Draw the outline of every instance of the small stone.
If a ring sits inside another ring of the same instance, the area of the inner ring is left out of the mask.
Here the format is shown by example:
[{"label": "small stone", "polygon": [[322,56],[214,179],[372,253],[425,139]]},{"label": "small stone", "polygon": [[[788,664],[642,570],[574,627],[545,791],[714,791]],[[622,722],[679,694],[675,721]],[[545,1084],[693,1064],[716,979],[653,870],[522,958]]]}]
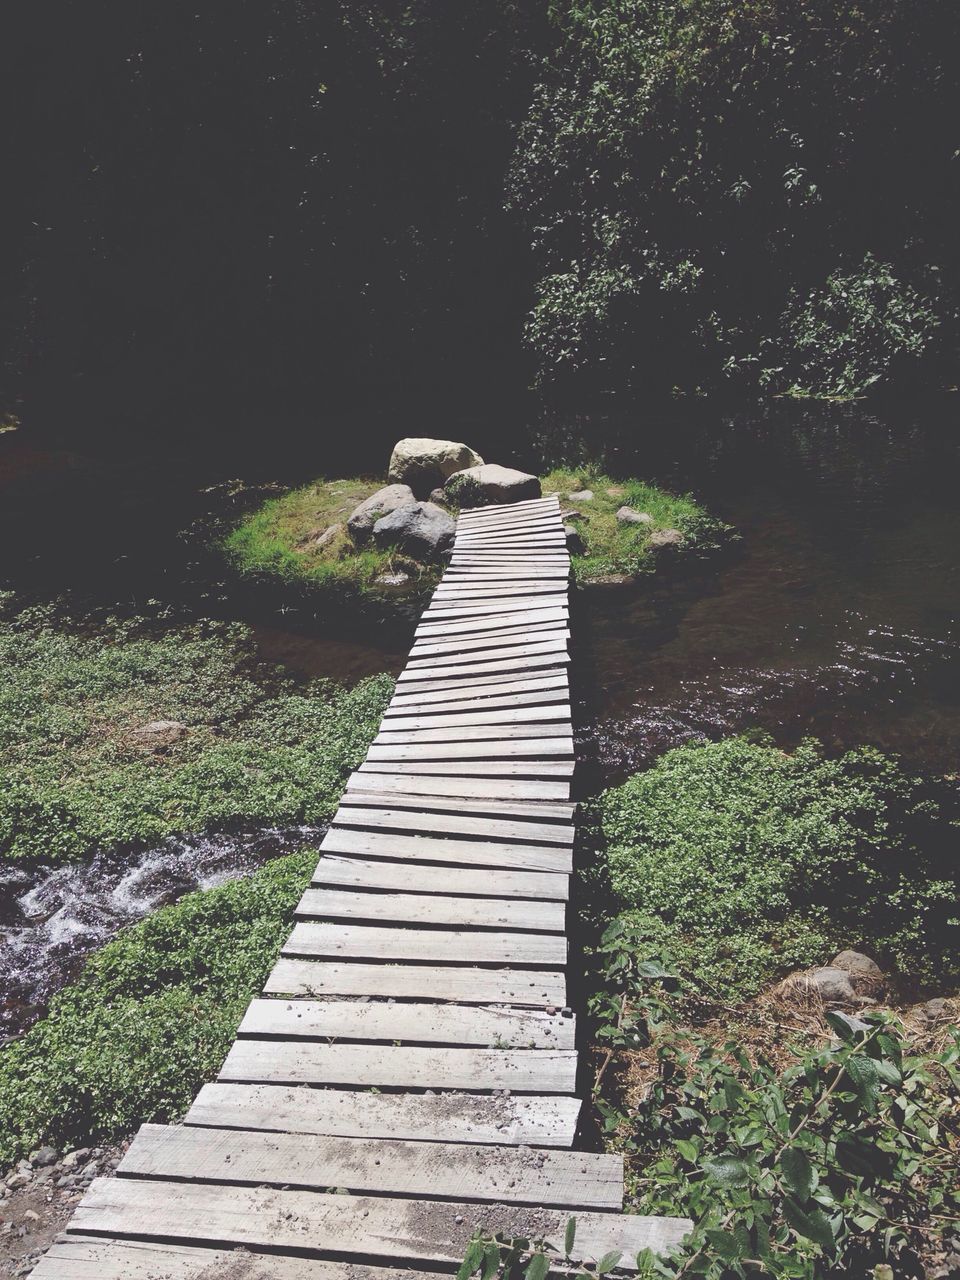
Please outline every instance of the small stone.
[{"label": "small stone", "polygon": [[649,513],[639,511],[628,506],[623,506],[616,511],[616,520],[622,524],[651,525],[655,522],[653,518]]},{"label": "small stone", "polygon": [[588,489],[584,489],[576,492],[571,492],[568,496],[571,501],[575,502],[584,502],[593,500],[594,496],[594,492]]},{"label": "small stone", "polygon": [[22,1213],[22,1221],[34,1224],[40,1222],[40,1214],[30,1208]]},{"label": "small stone", "polygon": [[58,1158],[58,1152],[51,1146],[44,1146],[30,1153],[30,1159],[33,1164],[38,1167],[45,1167],[54,1164]]},{"label": "small stone", "polygon": [[174,720],[155,720],[147,723],[132,731],[129,736],[133,743],[151,752],[162,751],[182,739],[188,732],[187,725]]},{"label": "small stone", "polygon": [[85,1163],[92,1153],[89,1148],[79,1148],[66,1154],[61,1161],[61,1165],[63,1169],[75,1170],[79,1166]]},{"label": "small stone", "polygon": [[648,538],[646,545],[655,549],[680,546],[684,541],[684,535],[678,529],[661,529],[652,531]]},{"label": "small stone", "polygon": [[567,550],[572,555],[582,555],[586,553],[586,544],[580,533],[574,526],[563,525]]},{"label": "small stone", "polygon": [[408,585],[411,580],[410,575],[402,572],[387,572],[376,576],[374,582],[379,585],[390,588],[396,588]]},{"label": "small stone", "polygon": [[454,1220],[456,1225],[461,1225],[464,1221],[463,1215],[457,1214]]},{"label": "small stone", "polygon": [[557,1008],[551,1005],[546,1007],[544,1012],[548,1015],[553,1015],[557,1013]]},{"label": "small stone", "polygon": [[809,989],[813,990],[826,1002],[850,1002],[856,1000],[856,994],[847,971],[832,967],[823,967],[804,976],[803,982]]},{"label": "small stone", "polygon": [[335,542],[342,536],[344,529],[344,524],[338,523],[328,527],[314,539],[311,545],[314,549],[323,549]]},{"label": "small stone", "polygon": [[924,1003],[921,1010],[923,1017],[927,1020],[935,1023],[947,1019],[950,1015],[950,1009],[949,1002],[943,997],[931,999]]},{"label": "small stone", "polygon": [[7,1177],[5,1185],[12,1191],[20,1189],[28,1185],[31,1179],[28,1174],[20,1172],[14,1172]]}]

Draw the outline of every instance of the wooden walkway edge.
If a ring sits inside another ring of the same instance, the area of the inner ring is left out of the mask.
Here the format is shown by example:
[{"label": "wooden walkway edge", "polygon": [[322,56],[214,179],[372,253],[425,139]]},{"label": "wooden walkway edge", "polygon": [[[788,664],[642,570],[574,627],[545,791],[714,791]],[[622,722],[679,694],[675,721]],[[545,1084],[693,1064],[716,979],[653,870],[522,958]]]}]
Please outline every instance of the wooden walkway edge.
[{"label": "wooden walkway edge", "polygon": [[143,1125],[113,1177],[97,1179],[33,1274],[39,1280],[409,1280],[455,1272],[475,1228],[546,1241],[560,1263],[567,1218],[577,1216],[574,1261],[590,1262],[615,1249],[629,1271],[640,1248],[672,1249],[691,1228],[688,1220],[625,1215],[621,1157],[574,1150],[579,1112],[575,1018],[568,1006],[566,918],[574,838],[571,786],[574,758],[569,688],[569,563],[557,499],[551,498],[461,512],[450,564],[418,626],[409,661],[366,759],[350,779],[278,962],[246,1014],[217,1081],[203,1087],[181,1125]]}]

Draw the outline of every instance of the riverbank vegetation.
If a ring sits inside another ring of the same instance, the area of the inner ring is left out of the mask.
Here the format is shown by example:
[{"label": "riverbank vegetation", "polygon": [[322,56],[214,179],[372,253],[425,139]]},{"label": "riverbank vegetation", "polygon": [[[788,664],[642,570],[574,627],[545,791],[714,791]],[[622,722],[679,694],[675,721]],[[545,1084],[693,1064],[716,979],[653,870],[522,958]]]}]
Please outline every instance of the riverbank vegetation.
[{"label": "riverbank vegetation", "polygon": [[48,1140],[59,1149],[96,1143],[130,1134],[141,1122],[174,1120],[184,1112],[202,1083],[216,1077],[249,1000],[257,994],[290,928],[291,915],[316,863],[317,854],[309,850],[272,861],[247,878],[188,895],[123,932],[89,959],[79,980],[54,997],[47,1015],[18,1039],[0,1048],[0,1170]]},{"label": "riverbank vegetation", "polygon": [[0,857],[15,861],[74,861],[102,852],[152,844],[172,834],[228,828],[242,824],[319,823],[331,817],[347,774],[361,761],[393,686],[387,677],[371,677],[350,690],[323,680],[299,685],[257,660],[248,628],[205,621],[189,627],[164,628],[134,621],[79,624],[48,609],[19,610],[9,597],[0,620]]},{"label": "riverbank vegetation", "polygon": [[591,1006],[597,1063],[595,1107],[607,1144],[627,1158],[630,1203],[640,1212],[690,1216],[696,1228],[681,1255],[669,1261],[643,1260],[647,1275],[767,1276],[813,1280],[840,1273],[886,1277],[941,1263],[960,1204],[954,1171],[960,1154],[960,1046],[958,984],[958,876],[950,851],[956,830],[956,790],[910,776],[893,760],[868,747],[832,759],[812,740],[788,754],[765,742],[739,738],[677,748],[596,802],[597,833],[604,870],[593,875],[602,936],[596,945]]}]

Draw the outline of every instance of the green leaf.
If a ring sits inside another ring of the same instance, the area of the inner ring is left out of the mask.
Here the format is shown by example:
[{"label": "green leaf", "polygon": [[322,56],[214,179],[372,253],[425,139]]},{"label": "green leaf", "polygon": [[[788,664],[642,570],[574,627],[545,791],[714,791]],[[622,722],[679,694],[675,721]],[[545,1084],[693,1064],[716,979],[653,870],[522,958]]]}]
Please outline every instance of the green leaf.
[{"label": "green leaf", "polygon": [[815,1242],[828,1252],[832,1252],[834,1245],[833,1233],[829,1222],[822,1210],[815,1208],[806,1213],[790,1196],[784,1198],[783,1205],[784,1217],[792,1228],[800,1235]]},{"label": "green leaf", "polygon": [[783,1153],[780,1160],[780,1173],[783,1184],[800,1202],[804,1202],[810,1197],[817,1181],[815,1173],[808,1157],[804,1151],[798,1147],[789,1147]]},{"label": "green leaf", "polygon": [[481,1275],[481,1280],[492,1280],[500,1270],[501,1260],[500,1248],[496,1243],[492,1242],[484,1248],[483,1265]]},{"label": "green leaf", "polygon": [[549,1262],[546,1254],[542,1252],[537,1252],[531,1258],[524,1272],[525,1280],[546,1280],[549,1268]]},{"label": "green leaf", "polygon": [[577,1222],[576,1217],[570,1217],[566,1224],[564,1239],[564,1249],[565,1255],[568,1259],[573,1251],[576,1236]]},{"label": "green leaf", "polygon": [[878,1094],[878,1076],[876,1064],[873,1060],[863,1055],[857,1054],[851,1056],[845,1064],[845,1070],[855,1087],[863,1105],[869,1110],[873,1110]]},{"label": "green leaf", "polygon": [[468,1280],[483,1262],[484,1246],[482,1241],[474,1239],[469,1244],[465,1253],[464,1259],[457,1273],[457,1280]]},{"label": "green leaf", "polygon": [[742,1247],[741,1242],[732,1232],[718,1229],[707,1229],[705,1234],[708,1241],[721,1259],[728,1262],[732,1261],[742,1256]]},{"label": "green leaf", "polygon": [[675,1144],[678,1151],[688,1163],[695,1164],[699,1157],[700,1152],[697,1145],[692,1141],[685,1139],[678,1139]]},{"label": "green leaf", "polygon": [[622,1256],[622,1251],[610,1251],[603,1255],[598,1262],[596,1270],[598,1275],[605,1275],[614,1269],[619,1262]]},{"label": "green leaf", "polygon": [[734,1156],[722,1156],[703,1160],[701,1167],[711,1182],[723,1187],[734,1188],[747,1186],[756,1168],[753,1162]]}]

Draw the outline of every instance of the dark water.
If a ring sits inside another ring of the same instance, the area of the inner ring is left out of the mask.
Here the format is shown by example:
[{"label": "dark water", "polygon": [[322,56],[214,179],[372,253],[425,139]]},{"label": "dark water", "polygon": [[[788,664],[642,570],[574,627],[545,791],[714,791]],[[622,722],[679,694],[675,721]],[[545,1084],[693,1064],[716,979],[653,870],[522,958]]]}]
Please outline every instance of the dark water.
[{"label": "dark water", "polygon": [[[487,458],[537,467],[559,454],[595,454],[611,475],[640,475],[694,495],[738,531],[739,541],[712,562],[631,586],[587,588],[575,602],[576,683],[584,792],[618,781],[677,743],[760,727],[787,747],[808,733],[821,737],[833,751],[867,742],[897,753],[918,769],[953,776],[960,758],[960,427],[953,397],[931,406],[892,410],[787,406],[730,419],[697,405],[662,417],[636,412],[526,426],[521,413],[486,432],[480,424],[446,423],[442,433],[474,443]],[[241,618],[253,624],[261,654],[303,677],[323,675],[349,680],[402,666],[416,606],[361,621],[295,591],[260,589],[238,580],[208,547],[210,535],[277,488],[314,479],[330,450],[310,447],[282,457],[247,452],[242,458],[88,455],[0,436],[0,582],[29,597],[177,620],[199,614]],[[270,832],[251,841],[178,840],[122,863],[100,858],[85,869],[0,879],[8,1026],[16,1025],[77,969],[83,955],[125,924],[192,887],[245,871],[290,845]],[[388,445],[376,457],[358,429],[341,432],[341,471],[385,468]],[[413,423],[392,434],[421,434]]]}]

